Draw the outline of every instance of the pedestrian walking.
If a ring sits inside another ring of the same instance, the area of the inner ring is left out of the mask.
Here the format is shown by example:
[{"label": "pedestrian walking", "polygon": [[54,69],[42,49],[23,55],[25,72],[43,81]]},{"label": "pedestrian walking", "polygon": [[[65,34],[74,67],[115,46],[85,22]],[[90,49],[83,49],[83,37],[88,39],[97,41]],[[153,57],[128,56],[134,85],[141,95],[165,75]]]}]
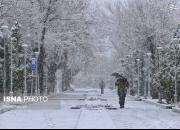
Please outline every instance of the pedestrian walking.
[{"label": "pedestrian walking", "polygon": [[125,104],[126,94],[127,96],[127,91],[129,87],[129,83],[126,77],[122,74],[117,73],[113,73],[112,76],[115,76],[117,80],[116,79],[115,85],[117,88],[118,93],[117,91],[119,98],[119,102],[120,108],[124,108]]},{"label": "pedestrian walking", "polygon": [[118,93],[119,99],[120,108],[124,108],[125,104],[125,100],[126,98],[127,92],[129,85],[129,84],[126,78],[121,78],[117,79],[117,80],[115,84],[115,86],[117,86]]},{"label": "pedestrian walking", "polygon": [[105,83],[102,79],[99,85],[101,90],[101,94],[104,94],[105,84]]}]

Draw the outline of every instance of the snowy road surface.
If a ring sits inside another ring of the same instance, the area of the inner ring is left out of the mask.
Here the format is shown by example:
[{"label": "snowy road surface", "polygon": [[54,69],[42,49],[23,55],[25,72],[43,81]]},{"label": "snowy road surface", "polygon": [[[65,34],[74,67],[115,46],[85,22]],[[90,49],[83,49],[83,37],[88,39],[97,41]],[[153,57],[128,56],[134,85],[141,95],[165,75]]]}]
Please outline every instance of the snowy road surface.
[{"label": "snowy road surface", "polygon": [[[41,128],[45,129],[49,128],[53,129],[58,128],[66,129],[87,128],[103,128],[105,129],[110,127],[115,128],[121,129],[128,128],[143,128],[147,129],[152,128],[180,128],[180,114],[174,113],[169,110],[162,109],[155,106],[140,102],[135,101],[130,98],[127,98],[127,102],[125,110],[107,110],[103,109],[93,110],[88,110],[84,108],[83,109],[73,110],[69,108],[77,105],[83,105],[88,102],[81,100],[62,100],[60,104],[61,104],[61,109],[48,109],[39,109],[35,110],[27,109],[20,109],[11,111],[0,115],[0,128],[17,128],[21,129],[26,128],[32,128],[32,129],[36,128],[41,129]],[[112,104],[118,108],[118,99],[116,95],[112,92],[108,92],[103,98],[107,98],[109,100],[105,103]],[[90,96],[97,96],[94,93]],[[107,123],[103,125],[104,121]]]},{"label": "snowy road surface", "polygon": [[[123,110],[120,109],[116,111],[109,111],[109,113],[112,119],[115,124],[116,128],[122,129],[120,128],[127,129],[163,129],[161,128],[167,129],[172,128],[176,129],[180,129],[180,114],[172,112],[171,110],[164,109],[157,107],[153,105],[147,104],[143,102],[137,101],[132,100],[134,99],[128,98],[127,101],[126,108]],[[117,101],[118,101],[116,97],[111,98],[111,93],[108,97],[114,105],[114,106],[118,106]]]}]

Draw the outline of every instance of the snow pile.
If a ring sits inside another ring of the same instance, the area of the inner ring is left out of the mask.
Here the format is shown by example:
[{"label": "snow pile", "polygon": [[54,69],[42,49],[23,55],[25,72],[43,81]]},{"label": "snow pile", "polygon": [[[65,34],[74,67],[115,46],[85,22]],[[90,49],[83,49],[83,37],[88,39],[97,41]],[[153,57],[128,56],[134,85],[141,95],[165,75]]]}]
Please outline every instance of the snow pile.
[{"label": "snow pile", "polygon": [[0,114],[11,110],[16,109],[16,107],[15,106],[7,105],[4,105],[0,106]]}]

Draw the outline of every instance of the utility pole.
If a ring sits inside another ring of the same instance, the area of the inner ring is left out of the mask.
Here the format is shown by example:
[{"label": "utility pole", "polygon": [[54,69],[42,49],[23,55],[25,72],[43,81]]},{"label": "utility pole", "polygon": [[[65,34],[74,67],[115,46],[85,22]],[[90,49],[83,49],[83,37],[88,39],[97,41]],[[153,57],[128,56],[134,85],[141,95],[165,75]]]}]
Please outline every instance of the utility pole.
[{"label": "utility pole", "polygon": [[151,53],[147,53],[148,59],[148,97],[151,98],[152,98],[151,95],[151,84],[150,79],[151,81],[150,76],[150,70],[151,66],[150,68],[151,64],[151,56],[152,54]]},{"label": "utility pole", "polygon": [[180,41],[179,36],[180,31],[179,33],[180,28],[180,24],[179,24],[176,33],[175,31],[174,40],[173,38],[175,45],[174,43],[174,47],[175,51],[174,49],[175,55],[175,71],[174,69],[175,73],[175,78],[174,76],[175,80],[175,91],[174,98],[175,106],[178,106],[178,99],[177,84],[177,51],[178,53],[177,49],[179,48],[180,44],[179,45]]},{"label": "utility pole", "polygon": [[3,68],[4,72],[3,70],[3,75],[4,79],[3,77],[4,81],[3,82],[4,96],[6,96],[6,86],[7,78],[6,69],[7,71],[6,66],[6,60],[7,62],[6,57],[6,46],[7,42],[6,44],[7,41],[6,41],[9,34],[10,33],[9,30],[8,26],[2,26],[1,29],[2,29],[2,33],[4,46],[4,63]]},{"label": "utility pole", "polygon": [[24,96],[27,96],[27,70],[26,66],[27,58],[27,49],[28,45],[26,44],[23,45],[24,51]]},{"label": "utility pole", "polygon": [[174,98],[175,102],[175,106],[178,106],[178,101],[177,97],[178,99],[177,88],[177,48],[175,46],[175,93]]},{"label": "utility pole", "polygon": [[[36,58],[32,58],[32,69],[31,67],[32,71],[32,78],[31,91],[31,97],[33,95],[34,81],[34,76],[36,79],[34,71],[35,73],[36,70],[36,65],[37,67],[36,62]],[[35,91],[36,93],[36,89],[35,87]]]},{"label": "utility pole", "polygon": [[13,47],[12,42],[12,38],[10,42],[11,46],[10,44],[11,49],[10,47],[11,52],[10,50],[11,53],[9,54],[11,55],[10,59],[11,63],[10,67],[11,73],[10,78],[11,76],[10,81],[10,96],[13,96],[13,64],[12,57],[13,59],[12,54],[12,47],[13,49],[12,45]]},{"label": "utility pole", "polygon": [[[158,96],[159,100],[158,103],[162,103],[161,89],[160,79],[158,79],[159,81],[159,87]],[[157,47],[158,51],[158,60],[159,64],[158,62],[159,70],[159,74],[161,70],[160,69],[160,64],[161,66],[160,59],[160,51],[164,48],[160,47]]]},{"label": "utility pole", "polygon": [[36,86],[35,91],[37,97],[38,94],[38,90],[39,92],[38,86],[39,82],[38,81],[38,60],[39,52],[35,52],[36,58]]},{"label": "utility pole", "polygon": [[138,95],[137,95],[139,99],[140,95],[140,59],[137,59],[138,65],[138,89],[137,87],[138,90],[137,91]]},{"label": "utility pole", "polygon": [[4,63],[3,68],[4,72],[3,70],[4,75],[3,73],[4,78],[3,82],[4,96],[6,96],[6,83],[7,79],[6,70],[6,47],[5,38],[3,38],[4,46]]}]

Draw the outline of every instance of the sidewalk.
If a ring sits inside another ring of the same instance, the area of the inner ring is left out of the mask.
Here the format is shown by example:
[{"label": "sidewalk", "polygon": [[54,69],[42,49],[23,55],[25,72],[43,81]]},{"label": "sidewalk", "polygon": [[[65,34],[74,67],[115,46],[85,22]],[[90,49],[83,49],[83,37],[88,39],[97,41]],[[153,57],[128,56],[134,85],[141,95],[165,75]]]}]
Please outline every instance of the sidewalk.
[{"label": "sidewalk", "polygon": [[[159,107],[163,109],[171,109],[176,106],[173,105],[171,104],[165,104],[167,103],[162,104],[158,103],[158,99],[151,99],[149,98],[145,99],[145,98],[141,96],[142,97],[139,97],[139,100],[138,99],[138,98],[133,96],[130,96],[128,97],[136,101],[138,101],[144,101],[142,102],[152,105],[156,105],[154,106]],[[164,102],[165,102],[165,101],[164,100]]]},{"label": "sidewalk", "polygon": [[172,110],[173,112],[180,113],[180,108],[176,107],[173,107]]},{"label": "sidewalk", "polygon": [[142,101],[149,104],[154,105],[161,108],[166,109],[171,109],[175,106],[174,105],[170,104],[162,104],[158,103],[158,99],[142,99]]}]

